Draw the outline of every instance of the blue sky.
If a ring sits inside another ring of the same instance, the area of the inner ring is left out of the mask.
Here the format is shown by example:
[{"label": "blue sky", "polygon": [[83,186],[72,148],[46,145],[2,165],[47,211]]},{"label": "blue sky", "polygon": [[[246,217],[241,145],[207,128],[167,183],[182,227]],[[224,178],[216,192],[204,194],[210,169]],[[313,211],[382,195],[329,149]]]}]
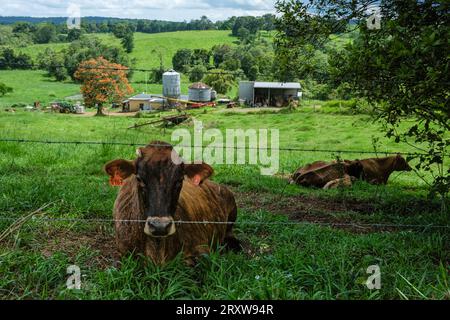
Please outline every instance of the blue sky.
[{"label": "blue sky", "polygon": [[71,4],[79,5],[82,16],[102,16],[126,18],[134,18],[157,19],[179,21],[195,19],[199,18],[204,14],[214,21],[218,20],[222,20],[232,16],[249,15],[259,16],[268,13],[275,13],[274,6],[275,0],[165,0],[1,0],[0,13],[1,16],[30,16],[41,17],[68,16],[67,10]]}]

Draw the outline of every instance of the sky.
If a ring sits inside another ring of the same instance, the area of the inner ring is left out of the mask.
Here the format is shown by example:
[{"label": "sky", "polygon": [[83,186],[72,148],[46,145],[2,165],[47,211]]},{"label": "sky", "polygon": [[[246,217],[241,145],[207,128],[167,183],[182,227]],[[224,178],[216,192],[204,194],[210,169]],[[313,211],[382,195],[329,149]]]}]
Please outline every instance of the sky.
[{"label": "sky", "polygon": [[197,19],[204,15],[214,21],[223,20],[232,16],[239,16],[248,15],[259,16],[268,13],[275,13],[274,6],[275,0],[30,0],[0,0],[2,3],[0,7],[0,16],[22,16],[45,17],[65,17],[70,15],[69,12],[73,12],[74,5],[79,7],[81,16],[97,16],[127,18],[157,19],[161,20],[180,21]]}]

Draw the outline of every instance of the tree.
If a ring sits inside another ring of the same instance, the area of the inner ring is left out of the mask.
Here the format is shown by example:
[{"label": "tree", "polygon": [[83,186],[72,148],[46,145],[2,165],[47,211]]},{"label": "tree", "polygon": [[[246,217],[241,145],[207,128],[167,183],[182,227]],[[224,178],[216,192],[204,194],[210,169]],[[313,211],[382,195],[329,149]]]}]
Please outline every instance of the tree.
[{"label": "tree", "polygon": [[47,75],[53,77],[58,81],[63,81],[68,77],[67,72],[64,66],[64,54],[55,52],[52,48],[47,48],[43,53],[39,54],[37,59],[38,61],[39,68],[47,71]]},{"label": "tree", "polygon": [[239,36],[239,30],[240,28],[244,28],[248,30],[250,34],[255,34],[260,30],[262,26],[260,22],[256,17],[252,16],[241,16],[243,17],[238,17],[235,22],[232,29],[232,35],[235,36]]},{"label": "tree", "polygon": [[216,45],[212,48],[212,52],[214,65],[217,69],[221,63],[226,59],[224,58],[226,54],[232,51],[232,47],[230,45],[226,44],[219,44],[221,45]]},{"label": "tree", "polygon": [[13,91],[13,88],[9,87],[3,83],[0,82],[0,96],[3,96]]},{"label": "tree", "polygon": [[250,31],[246,28],[244,27],[238,28],[237,35],[241,42],[249,42],[250,35]]},{"label": "tree", "polygon": [[204,49],[194,49],[191,59],[190,63],[191,67],[193,65],[201,64],[207,66],[210,64],[211,52],[210,50]]},{"label": "tree", "polygon": [[49,43],[55,40],[56,38],[56,29],[54,25],[49,23],[45,23],[38,26],[37,29],[34,34],[34,38],[36,43],[41,44]]},{"label": "tree", "polygon": [[234,76],[228,72],[222,69],[213,69],[204,77],[203,81],[210,86],[220,94],[226,94],[231,88],[234,82]]},{"label": "tree", "polygon": [[202,80],[207,70],[205,66],[200,64],[201,65],[196,65],[190,69],[189,80],[191,82],[198,82]]},{"label": "tree", "polygon": [[74,76],[78,80],[82,82],[81,90],[86,105],[90,107],[97,105],[97,115],[103,115],[102,108],[104,103],[121,103],[125,96],[132,93],[133,91],[128,81],[126,74],[127,67],[122,65],[110,62],[102,57],[91,59],[84,61],[80,64]]},{"label": "tree", "polygon": [[117,38],[121,39],[121,43],[126,52],[131,53],[134,47],[134,29],[132,25],[128,23],[120,23],[115,25],[113,29],[113,33]]},{"label": "tree", "polygon": [[[450,188],[450,168],[446,170],[444,156],[448,154],[450,123],[449,87],[450,79],[448,52],[450,52],[450,18],[448,14],[450,7],[449,1],[410,1],[388,0],[378,2],[382,20],[380,29],[369,29],[367,25],[368,5],[378,1],[355,1],[313,0],[306,4],[299,1],[278,1],[276,7],[282,15],[277,22],[280,35],[277,39],[278,53],[287,61],[292,58],[292,54],[299,43],[307,42],[313,32],[316,39],[327,39],[330,34],[343,30],[338,25],[347,24],[350,20],[359,21],[359,34],[354,42],[346,46],[344,50],[335,54],[331,60],[333,78],[337,81],[349,83],[355,95],[366,98],[376,107],[377,119],[385,125],[386,136],[394,138],[396,142],[404,141],[416,147],[421,154],[416,156],[419,160],[416,168],[434,172],[435,177],[431,187],[432,194],[438,192],[445,200]],[[320,14],[310,15],[312,11]]]},{"label": "tree", "polygon": [[[94,37],[81,36],[80,40],[73,41],[68,48],[63,50],[62,53],[64,56],[64,66],[68,75],[75,81],[74,74],[81,62],[88,59],[102,57],[109,61],[129,67],[133,64],[133,60],[129,58],[122,48],[104,45],[100,40]],[[130,79],[132,72],[128,72],[127,75]]]},{"label": "tree", "polygon": [[13,26],[12,32],[17,33],[31,33],[36,31],[36,26],[28,22],[15,22]]},{"label": "tree", "polygon": [[175,54],[172,59],[172,63],[173,67],[176,71],[182,72],[186,72],[189,67],[191,63],[193,54],[192,50],[188,49],[179,49]]},{"label": "tree", "polygon": [[81,37],[82,32],[81,29],[78,29],[74,28],[69,30],[67,36],[67,41],[71,42],[77,40]]},{"label": "tree", "polygon": [[16,54],[13,49],[6,47],[0,54],[0,69],[31,69],[32,67],[32,61],[31,57],[23,53]]}]

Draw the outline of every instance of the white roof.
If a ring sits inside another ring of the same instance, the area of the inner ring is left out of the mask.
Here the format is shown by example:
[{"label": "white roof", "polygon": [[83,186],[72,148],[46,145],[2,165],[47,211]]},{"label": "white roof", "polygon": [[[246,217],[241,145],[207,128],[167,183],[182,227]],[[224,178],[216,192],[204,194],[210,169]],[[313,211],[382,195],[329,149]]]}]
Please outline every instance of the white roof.
[{"label": "white roof", "polygon": [[282,83],[284,82],[254,82],[254,88],[263,88],[282,89],[301,89],[300,83],[294,82],[288,82]]}]

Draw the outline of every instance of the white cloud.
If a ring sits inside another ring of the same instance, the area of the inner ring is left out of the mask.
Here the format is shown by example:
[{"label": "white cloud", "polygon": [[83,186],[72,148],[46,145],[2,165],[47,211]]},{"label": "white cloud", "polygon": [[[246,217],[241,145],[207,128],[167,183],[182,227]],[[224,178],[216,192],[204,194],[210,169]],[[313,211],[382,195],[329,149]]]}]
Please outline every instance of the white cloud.
[{"label": "white cloud", "polygon": [[213,20],[219,20],[227,18],[234,15],[238,16],[243,15],[262,15],[268,13],[274,13],[274,6],[275,0],[94,0],[10,0],[0,6],[0,15],[5,16],[34,16],[38,17],[65,16],[68,7],[71,3],[80,6],[82,16],[105,16],[110,17],[133,18],[160,19],[178,21],[188,20],[198,18],[204,14]]}]

